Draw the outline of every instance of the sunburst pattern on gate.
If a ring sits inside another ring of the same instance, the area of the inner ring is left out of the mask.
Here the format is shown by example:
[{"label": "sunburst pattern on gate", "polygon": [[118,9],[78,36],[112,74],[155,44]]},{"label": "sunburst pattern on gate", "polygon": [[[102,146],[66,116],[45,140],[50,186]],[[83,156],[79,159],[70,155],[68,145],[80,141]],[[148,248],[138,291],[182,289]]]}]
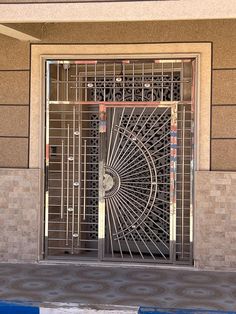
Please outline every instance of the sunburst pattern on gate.
[{"label": "sunburst pattern on gate", "polygon": [[105,191],[106,213],[106,235],[107,239],[105,255],[119,258],[168,259],[170,255],[170,213],[173,202],[170,186],[171,166],[171,146],[175,139],[172,111],[170,107],[148,107],[118,108],[107,108],[107,116],[111,122],[108,127],[107,154],[103,183]]}]

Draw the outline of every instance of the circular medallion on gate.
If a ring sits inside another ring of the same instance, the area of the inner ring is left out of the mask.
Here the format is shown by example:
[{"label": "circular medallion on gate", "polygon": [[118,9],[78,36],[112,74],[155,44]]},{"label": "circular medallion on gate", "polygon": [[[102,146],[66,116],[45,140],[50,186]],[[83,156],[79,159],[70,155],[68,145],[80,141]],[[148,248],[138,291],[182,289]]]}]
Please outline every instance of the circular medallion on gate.
[{"label": "circular medallion on gate", "polygon": [[113,169],[109,167],[105,167],[105,173],[103,177],[103,187],[105,191],[105,198],[108,198],[114,196],[118,191],[120,187],[120,177],[118,173]]}]

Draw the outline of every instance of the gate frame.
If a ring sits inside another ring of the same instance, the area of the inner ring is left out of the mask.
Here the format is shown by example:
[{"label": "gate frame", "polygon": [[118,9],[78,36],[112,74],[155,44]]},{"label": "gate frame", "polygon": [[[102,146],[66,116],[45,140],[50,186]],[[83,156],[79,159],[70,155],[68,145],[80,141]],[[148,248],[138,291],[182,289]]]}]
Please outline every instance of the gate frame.
[{"label": "gate frame", "polygon": [[[128,102],[111,102],[101,103],[99,106],[101,129],[99,130],[100,136],[100,141],[104,142],[104,133],[106,133],[106,108],[112,108],[119,107],[117,108],[132,107],[148,107],[171,108],[171,130],[170,149],[171,153],[170,162],[170,234],[169,239],[170,243],[169,252],[169,259],[165,260],[156,259],[151,261],[145,259],[144,263],[152,263],[156,262],[162,264],[174,264],[176,260],[176,184],[177,150],[176,146],[177,140],[177,105],[183,102],[174,101],[168,102],[161,101],[163,102],[139,102],[141,101],[133,102],[126,101]],[[101,261],[126,261],[125,259],[105,258],[105,232],[106,228],[105,221],[105,197],[103,186],[104,164],[105,155],[103,150],[101,150],[99,164],[99,205],[98,212],[99,216],[98,223],[98,259]],[[189,259],[192,260],[192,254]],[[140,263],[140,259],[136,261]],[[191,173],[194,171],[191,168]],[[190,218],[191,222],[192,218]]]},{"label": "gate frame", "polygon": [[[45,136],[44,132],[45,110],[44,112],[45,100],[44,98],[45,92],[44,82],[45,72],[44,60],[49,59],[116,59],[120,58],[139,59],[157,58],[161,59],[170,58],[174,59],[179,58],[196,58],[195,89],[194,93],[195,97],[196,112],[195,119],[195,134],[194,138],[195,150],[195,170],[210,170],[210,113],[211,91],[211,58],[212,42],[199,42],[184,43],[171,43],[131,44],[84,45],[66,44],[31,44],[31,70],[30,113],[30,137],[29,160],[29,168],[41,169],[40,187],[41,203],[41,209],[38,220],[38,260],[43,259],[43,241],[44,235],[43,228],[44,180],[44,165],[43,160],[45,152],[43,143]],[[197,241],[197,232],[190,239]]]}]

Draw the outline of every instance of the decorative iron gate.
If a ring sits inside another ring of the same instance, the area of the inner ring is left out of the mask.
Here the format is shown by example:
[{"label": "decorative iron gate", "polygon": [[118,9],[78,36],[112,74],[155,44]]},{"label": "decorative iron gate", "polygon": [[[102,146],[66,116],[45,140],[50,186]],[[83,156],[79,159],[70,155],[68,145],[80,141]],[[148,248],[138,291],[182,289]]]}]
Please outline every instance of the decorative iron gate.
[{"label": "decorative iron gate", "polygon": [[144,261],[192,263],[192,184],[193,154],[193,107],[194,75],[193,60],[159,60],[91,61],[47,61],[46,138],[45,248],[46,257],[57,258],[67,256],[86,259],[95,258],[102,260]]}]

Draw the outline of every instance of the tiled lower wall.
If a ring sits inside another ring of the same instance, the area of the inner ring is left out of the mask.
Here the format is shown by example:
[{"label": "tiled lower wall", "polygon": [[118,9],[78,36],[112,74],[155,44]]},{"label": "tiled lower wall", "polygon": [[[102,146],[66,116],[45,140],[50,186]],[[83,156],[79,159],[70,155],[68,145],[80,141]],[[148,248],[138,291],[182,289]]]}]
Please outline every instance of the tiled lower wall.
[{"label": "tiled lower wall", "polygon": [[12,262],[17,261],[37,261],[38,256],[40,220],[39,216],[40,212],[40,177],[39,170],[35,169],[0,169],[0,261],[8,261]]},{"label": "tiled lower wall", "polygon": [[[195,214],[194,246],[195,264],[196,268],[232,269],[236,269],[236,172],[217,172],[202,171],[196,172],[195,181],[195,197],[196,201]],[[40,230],[40,171],[36,169],[0,169],[0,262],[28,261],[37,261],[39,256]]]},{"label": "tiled lower wall", "polygon": [[195,180],[195,197],[196,201],[195,212],[195,232],[194,243],[195,251],[195,264],[197,268],[231,269],[236,269],[236,172],[218,172],[200,171],[196,173]]}]

